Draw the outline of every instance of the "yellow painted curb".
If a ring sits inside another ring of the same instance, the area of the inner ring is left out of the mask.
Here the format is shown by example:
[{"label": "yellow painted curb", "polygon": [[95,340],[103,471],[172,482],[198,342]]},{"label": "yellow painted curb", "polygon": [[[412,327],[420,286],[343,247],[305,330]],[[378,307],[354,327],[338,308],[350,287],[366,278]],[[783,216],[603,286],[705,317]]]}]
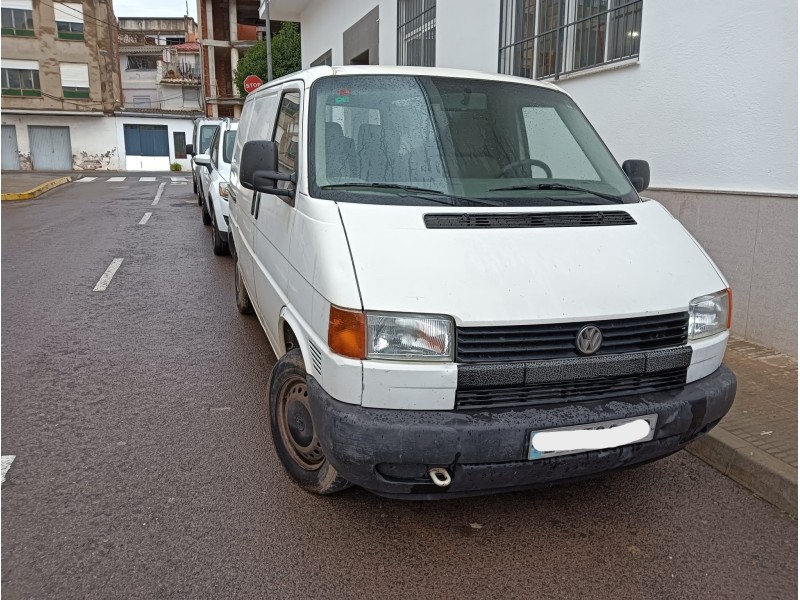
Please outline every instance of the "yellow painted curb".
[{"label": "yellow painted curb", "polygon": [[17,193],[5,193],[0,196],[1,201],[25,200],[35,198],[49,190],[72,181],[72,177],[68,176],[51,180],[25,192]]}]

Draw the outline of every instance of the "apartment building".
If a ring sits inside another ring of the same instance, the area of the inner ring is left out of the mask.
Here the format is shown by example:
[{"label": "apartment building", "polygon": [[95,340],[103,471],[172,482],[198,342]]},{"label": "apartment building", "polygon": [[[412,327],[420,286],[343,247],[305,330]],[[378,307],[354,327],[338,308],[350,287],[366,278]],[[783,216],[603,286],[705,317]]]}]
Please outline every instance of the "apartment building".
[{"label": "apartment building", "polygon": [[[463,68],[516,75],[558,84],[576,100],[620,162],[632,158],[648,159],[652,170],[651,187],[645,194],[663,203],[707,249],[734,288],[733,333],[797,356],[797,2],[788,0],[754,3],[743,0],[671,1],[635,0],[269,0],[270,18],[301,22],[302,65],[393,64]],[[259,16],[265,16],[263,0]]]},{"label": "apartment building", "polygon": [[[102,126],[102,116],[113,114],[121,101],[116,39],[116,21],[110,0],[100,0],[66,3],[26,0],[2,0],[2,169],[30,168],[67,170],[109,164],[113,159],[108,148],[95,144],[97,128]],[[73,147],[82,149],[76,153]]]},{"label": "apartment building", "polygon": [[119,19],[120,57],[120,68],[123,105],[126,111],[202,113],[200,47],[197,41],[197,24],[190,16],[180,18],[160,18],[128,17]]},{"label": "apartment building", "polygon": [[[172,106],[156,110],[131,111],[126,109],[120,74],[120,29],[110,0],[84,0],[80,2],[59,2],[47,0],[1,0],[2,24],[2,170],[71,171],[133,169],[168,169],[175,161],[187,170],[191,162],[185,151],[186,140],[192,135],[192,115],[202,114],[200,106],[197,47],[180,47],[195,32],[183,17],[178,19],[185,34],[152,38],[151,42],[166,44],[157,50],[159,61],[172,64],[152,71],[159,85],[174,89],[166,98],[181,97],[179,114],[165,114]],[[122,38],[129,43],[134,35],[144,34],[139,39],[147,42],[149,29],[123,32]],[[183,88],[195,91],[184,96]],[[165,52],[168,42],[176,42]]]}]

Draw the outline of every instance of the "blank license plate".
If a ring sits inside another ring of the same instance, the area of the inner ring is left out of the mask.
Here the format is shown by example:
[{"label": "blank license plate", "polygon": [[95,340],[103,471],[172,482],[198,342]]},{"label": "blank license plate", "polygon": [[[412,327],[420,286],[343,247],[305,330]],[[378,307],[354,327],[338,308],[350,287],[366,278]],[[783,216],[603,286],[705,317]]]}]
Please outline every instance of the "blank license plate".
[{"label": "blank license plate", "polygon": [[534,460],[556,456],[617,447],[625,445],[650,441],[654,437],[657,415],[651,414],[639,417],[620,419],[595,423],[557,428],[530,432],[529,459]]}]

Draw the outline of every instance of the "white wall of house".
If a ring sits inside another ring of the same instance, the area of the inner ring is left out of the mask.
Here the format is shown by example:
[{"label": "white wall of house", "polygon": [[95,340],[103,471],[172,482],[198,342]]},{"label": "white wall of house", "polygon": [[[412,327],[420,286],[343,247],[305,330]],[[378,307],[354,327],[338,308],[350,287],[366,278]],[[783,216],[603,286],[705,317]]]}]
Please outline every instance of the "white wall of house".
[{"label": "white wall of house", "polygon": [[[181,159],[175,159],[174,135],[176,131],[185,133],[186,142],[190,144],[193,128],[193,119],[181,119],[150,117],[141,117],[125,116],[115,118],[115,127],[120,149],[120,160],[125,170],[169,170],[171,163],[175,162],[180,163],[183,171],[189,171],[191,167],[189,158]],[[164,125],[168,127],[169,157],[151,157],[127,156],[125,149],[124,136],[124,128],[125,124],[136,125]]]},{"label": "white wall of house", "polygon": [[745,0],[718,0],[702,2],[687,0],[658,1],[646,0],[643,5],[640,59],[634,66],[563,79],[557,84],[573,96],[619,160],[642,158],[650,161],[653,187],[797,194],[797,0],[772,0],[768,7]]},{"label": "white wall of house", "polygon": [[115,118],[98,116],[36,115],[18,115],[2,112],[2,124],[15,126],[21,169],[35,169],[36,165],[32,164],[28,126],[69,127],[70,141],[72,149],[73,170],[113,170],[124,168],[124,162],[120,156],[120,149],[124,154],[124,146],[120,148],[113,122]]},{"label": "white wall of house", "polygon": [[[436,0],[436,66],[441,67],[468,69],[496,73],[498,65],[498,49],[500,10],[499,2],[488,2],[484,0]],[[393,39],[396,39],[396,25]]]},{"label": "white wall of house", "polygon": [[332,65],[343,65],[343,32],[372,10],[375,6],[379,6],[379,64],[396,64],[397,1],[393,0],[348,0],[344,2],[332,2],[328,0],[311,0],[300,15],[302,35],[301,60],[304,68],[310,67],[310,63],[329,50],[332,50]]},{"label": "white wall of house", "polygon": [[[183,171],[190,171],[190,159],[175,159],[174,132],[184,132],[187,143],[191,142],[193,122],[190,118],[183,119],[150,117],[122,117],[63,115],[17,115],[4,112],[2,118],[2,125],[13,125],[16,131],[18,151],[20,155],[20,167],[25,170],[35,169],[36,165],[31,163],[31,156],[28,126],[52,126],[69,127],[74,170],[169,170],[171,162],[180,163]],[[169,148],[169,157],[134,157],[126,155],[123,126],[126,124],[164,125],[168,127]]]}]

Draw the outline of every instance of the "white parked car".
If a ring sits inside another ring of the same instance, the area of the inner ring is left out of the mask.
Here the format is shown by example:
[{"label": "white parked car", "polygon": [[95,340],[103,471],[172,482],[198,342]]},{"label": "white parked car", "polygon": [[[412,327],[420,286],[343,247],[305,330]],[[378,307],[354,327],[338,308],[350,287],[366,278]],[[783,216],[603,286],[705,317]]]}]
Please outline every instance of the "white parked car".
[{"label": "white parked car", "polygon": [[213,135],[221,120],[217,118],[202,118],[194,120],[194,126],[192,136],[192,143],[186,145],[186,152],[191,158],[191,166],[194,192],[198,193],[199,184],[200,168],[194,159],[196,154],[206,154],[208,150]]},{"label": "white parked car", "polygon": [[209,148],[209,153],[195,156],[195,160],[200,167],[198,191],[202,212],[203,224],[211,226],[213,249],[214,253],[218,255],[228,254],[228,221],[229,217],[228,194],[230,171],[230,164],[236,136],[237,122],[226,120],[219,124],[213,135]]},{"label": "white parked car", "polygon": [[555,85],[507,76],[428,67],[315,67],[266,84],[246,98],[231,166],[230,219],[237,309],[256,312],[277,357],[267,391],[274,448],[290,476],[305,489],[325,495],[355,484],[383,495],[428,498],[517,489],[591,476],[667,456],[715,426],[731,407],[736,389],[736,377],[722,364],[730,327],[731,292],[725,278],[699,245],[663,206],[638,194],[649,186],[650,168],[644,160],[618,164],[572,99]]}]

